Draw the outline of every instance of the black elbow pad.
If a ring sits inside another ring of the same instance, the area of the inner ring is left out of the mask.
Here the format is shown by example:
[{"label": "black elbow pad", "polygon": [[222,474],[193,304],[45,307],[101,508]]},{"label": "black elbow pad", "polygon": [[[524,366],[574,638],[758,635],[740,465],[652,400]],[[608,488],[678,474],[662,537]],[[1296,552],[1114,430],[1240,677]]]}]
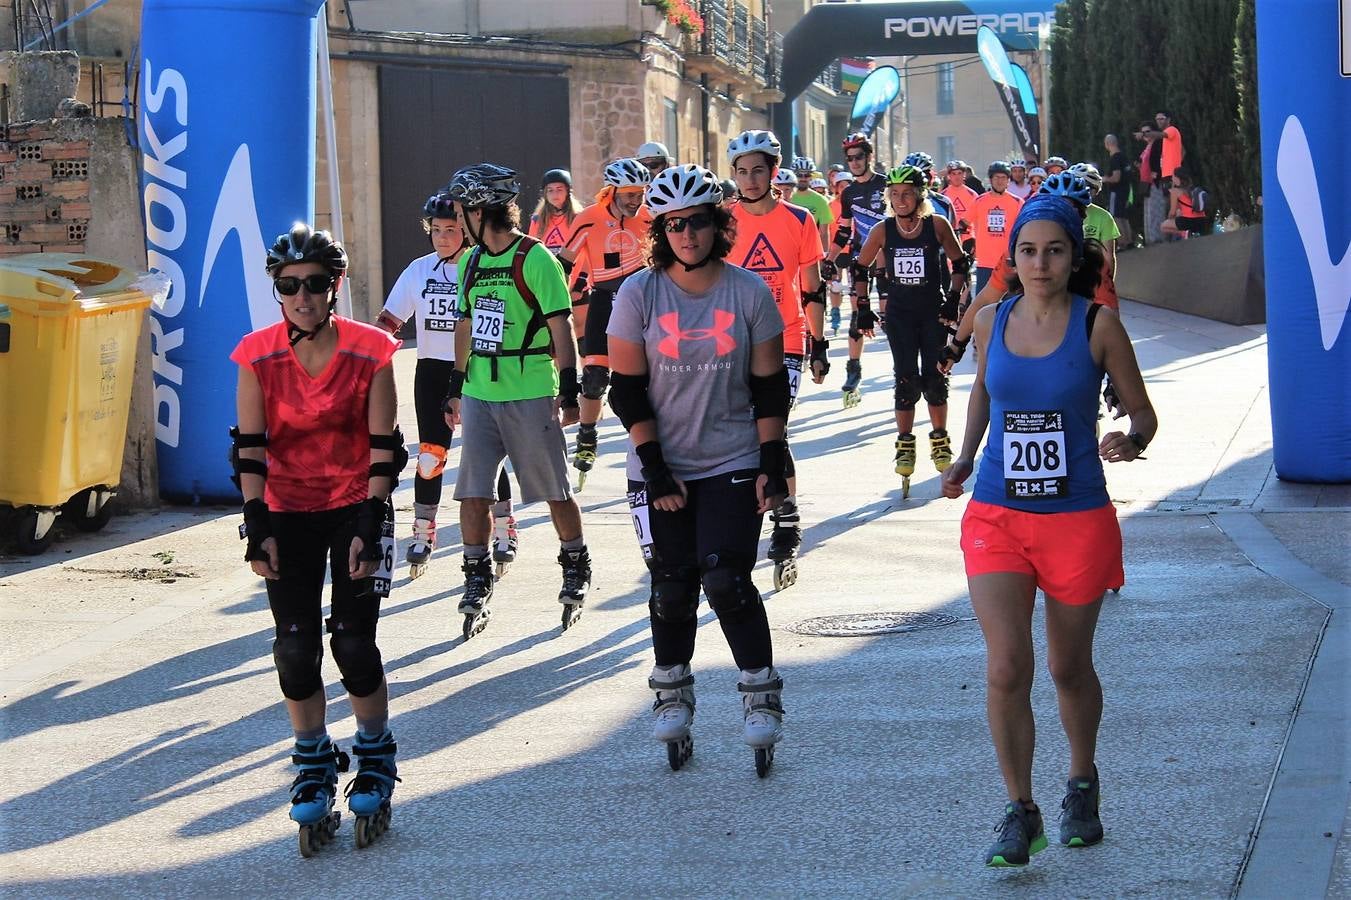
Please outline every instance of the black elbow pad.
[{"label": "black elbow pad", "polygon": [[755,419],[772,418],[787,418],[791,403],[788,373],[786,367],[781,367],[775,374],[767,376],[758,376],[752,373],[749,381]]},{"label": "black elbow pad", "polygon": [[610,406],[627,431],[635,424],[656,418],[655,411],[651,405],[648,390],[650,378],[649,374],[637,375],[627,375],[612,371],[610,375],[609,400]]}]

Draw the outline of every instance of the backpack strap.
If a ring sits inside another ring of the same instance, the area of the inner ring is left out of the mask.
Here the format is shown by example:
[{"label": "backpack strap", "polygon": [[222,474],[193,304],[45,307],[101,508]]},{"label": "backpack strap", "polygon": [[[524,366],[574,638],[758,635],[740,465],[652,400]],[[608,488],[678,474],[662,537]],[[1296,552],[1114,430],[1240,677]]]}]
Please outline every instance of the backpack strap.
[{"label": "backpack strap", "polygon": [[1102,308],[1100,304],[1090,301],[1085,321],[1086,333],[1087,338],[1091,341],[1091,337],[1095,320],[1099,312]]}]

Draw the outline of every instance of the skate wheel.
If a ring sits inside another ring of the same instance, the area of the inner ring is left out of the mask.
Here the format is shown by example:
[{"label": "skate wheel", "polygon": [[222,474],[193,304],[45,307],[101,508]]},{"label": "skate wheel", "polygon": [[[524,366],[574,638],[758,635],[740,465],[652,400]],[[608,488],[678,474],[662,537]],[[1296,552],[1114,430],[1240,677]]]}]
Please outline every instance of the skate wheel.
[{"label": "skate wheel", "polygon": [[765,778],[767,775],[772,765],[774,757],[774,750],[772,746],[765,748],[755,748],[755,757],[756,773],[759,778]]},{"label": "skate wheel", "polygon": [[910,495],[910,476],[902,476],[902,499],[908,499]]},{"label": "skate wheel", "polygon": [[374,825],[370,817],[361,816],[356,818],[355,823],[355,841],[357,849],[362,849],[373,843],[375,837],[374,830]]},{"label": "skate wheel", "polygon": [[692,756],[693,748],[693,737],[688,737],[683,740],[667,742],[668,762],[672,771],[679,771],[685,762]]},{"label": "skate wheel", "polygon": [[409,581],[415,580],[420,577],[425,573],[427,567],[426,564],[409,564]]},{"label": "skate wheel", "polygon": [[298,837],[298,841],[299,851],[303,858],[311,858],[318,848],[318,840],[311,825],[302,825],[299,830]]},{"label": "skate wheel", "polygon": [[505,562],[498,562],[495,567],[495,580],[500,581],[502,577],[506,574],[509,564]]},{"label": "skate wheel", "polygon": [[578,604],[564,604],[561,620],[562,629],[565,631],[574,625],[580,618],[582,614],[582,606]]},{"label": "skate wheel", "polygon": [[469,613],[465,614],[463,627],[463,636],[466,641],[486,628],[490,615],[490,611],[485,607],[480,613]]}]

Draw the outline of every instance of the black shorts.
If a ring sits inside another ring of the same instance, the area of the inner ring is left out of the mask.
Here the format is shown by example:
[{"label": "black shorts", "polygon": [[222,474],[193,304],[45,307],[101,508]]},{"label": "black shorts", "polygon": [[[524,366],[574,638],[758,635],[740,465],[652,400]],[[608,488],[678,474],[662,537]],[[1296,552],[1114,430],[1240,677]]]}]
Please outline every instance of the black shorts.
[{"label": "black shorts", "polygon": [[280,579],[265,581],[269,605],[279,632],[293,623],[321,634],[323,593],[326,570],[331,580],[331,616],[340,621],[374,620],[378,617],[381,597],[364,592],[368,581],[353,582],[349,576],[348,562],[351,544],[356,532],[357,504],[331,510],[312,512],[271,512],[270,520],[278,550]]},{"label": "black shorts", "polygon": [[[649,506],[647,511],[652,545],[643,551],[650,569],[689,567],[697,569],[710,558],[720,559],[749,571],[756,561],[763,516],[758,510],[755,483],[760,473],[752,468],[684,482],[689,495],[685,507],[675,512],[662,511]],[[629,480],[628,487],[631,499],[646,488],[645,482]]]},{"label": "black shorts", "polygon": [[613,307],[614,293],[608,289],[596,288],[591,292],[583,338],[587,357],[601,357],[605,361],[594,363],[608,368],[608,343],[607,330]]},{"label": "black shorts", "polygon": [[1208,223],[1208,219],[1204,217],[1189,217],[1177,216],[1174,220],[1177,229],[1182,232],[1188,232],[1196,234],[1205,234]]},{"label": "black shorts", "polygon": [[452,436],[451,428],[446,424],[442,407],[449,385],[450,374],[454,368],[454,362],[433,358],[422,358],[417,360],[414,379],[414,399],[419,441],[449,448]]}]

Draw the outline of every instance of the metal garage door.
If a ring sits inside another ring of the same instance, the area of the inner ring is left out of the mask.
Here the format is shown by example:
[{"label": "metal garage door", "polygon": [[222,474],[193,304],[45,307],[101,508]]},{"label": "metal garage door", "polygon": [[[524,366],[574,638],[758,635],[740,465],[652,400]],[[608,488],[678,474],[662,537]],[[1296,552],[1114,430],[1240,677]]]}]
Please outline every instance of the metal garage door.
[{"label": "metal garage door", "polygon": [[508,166],[520,172],[523,188],[521,199],[523,226],[539,197],[538,182],[547,168],[570,167],[568,80],[560,76],[496,72],[489,74],[451,69],[382,65],[380,69],[380,138],[384,291],[386,295],[409,261],[431,249],[418,221],[422,204],[458,167],[486,160]]}]

